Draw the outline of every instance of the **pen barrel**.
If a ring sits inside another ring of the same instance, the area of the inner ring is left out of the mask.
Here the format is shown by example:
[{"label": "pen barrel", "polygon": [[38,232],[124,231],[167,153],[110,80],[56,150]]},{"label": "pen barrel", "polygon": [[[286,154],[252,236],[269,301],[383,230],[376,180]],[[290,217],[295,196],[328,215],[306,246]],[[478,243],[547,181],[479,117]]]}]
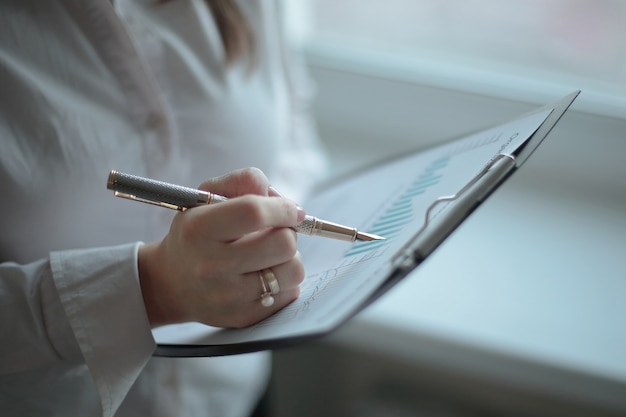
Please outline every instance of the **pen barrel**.
[{"label": "pen barrel", "polygon": [[165,203],[181,210],[185,208],[190,208],[202,204],[210,204],[212,201],[213,194],[197,189],[177,185],[124,173],[113,170],[110,172],[107,183],[107,188],[123,195],[127,197],[157,204]]},{"label": "pen barrel", "polygon": [[317,236],[353,242],[356,240],[358,233],[357,229],[331,222],[325,221],[309,215],[307,215],[303,221],[294,228],[299,233],[313,236]]},{"label": "pen barrel", "polygon": [[[182,210],[200,205],[217,203],[228,200],[225,197],[200,190],[133,175],[112,170],[109,175],[107,183],[107,188],[114,191],[117,196],[178,210]],[[303,221],[293,228],[299,233],[353,242],[357,239],[358,231],[354,228],[323,220],[307,215]]]}]

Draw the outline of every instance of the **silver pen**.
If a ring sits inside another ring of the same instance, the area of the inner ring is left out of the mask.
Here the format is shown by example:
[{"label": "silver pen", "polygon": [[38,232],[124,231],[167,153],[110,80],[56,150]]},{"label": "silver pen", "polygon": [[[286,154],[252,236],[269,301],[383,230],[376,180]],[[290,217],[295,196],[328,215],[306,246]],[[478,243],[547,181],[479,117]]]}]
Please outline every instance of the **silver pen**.
[{"label": "silver pen", "polygon": [[[200,205],[220,203],[228,199],[223,196],[197,189],[177,185],[111,170],[107,183],[107,188],[113,191],[116,196],[181,211]],[[353,242],[357,240],[365,241],[384,240],[384,237],[359,231],[355,228],[319,219],[313,216],[306,215],[304,220],[294,228],[299,233]]]}]

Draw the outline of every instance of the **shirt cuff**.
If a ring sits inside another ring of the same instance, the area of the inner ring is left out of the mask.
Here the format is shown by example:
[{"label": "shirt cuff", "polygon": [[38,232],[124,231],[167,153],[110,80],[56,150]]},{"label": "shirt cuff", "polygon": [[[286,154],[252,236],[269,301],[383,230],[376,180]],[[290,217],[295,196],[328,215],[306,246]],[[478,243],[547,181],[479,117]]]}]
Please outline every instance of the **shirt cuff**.
[{"label": "shirt cuff", "polygon": [[138,278],[137,255],[140,243],[136,243],[110,247],[54,252],[50,254],[50,264],[57,291],[73,332],[99,393],[104,416],[112,416],[123,400],[154,351],[155,344],[144,305]]}]

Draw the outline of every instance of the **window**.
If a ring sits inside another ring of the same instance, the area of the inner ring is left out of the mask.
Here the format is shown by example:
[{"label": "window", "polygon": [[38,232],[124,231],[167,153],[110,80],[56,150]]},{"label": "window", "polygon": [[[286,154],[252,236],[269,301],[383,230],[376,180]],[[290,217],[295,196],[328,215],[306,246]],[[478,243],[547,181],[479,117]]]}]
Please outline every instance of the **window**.
[{"label": "window", "polygon": [[534,158],[535,169],[527,171],[525,182],[535,191],[549,179],[568,182],[577,194],[606,191],[608,196],[623,195],[626,165],[621,162],[626,149],[623,133],[626,129],[626,0],[286,0],[288,28],[306,52],[312,75],[318,86],[314,111],[322,137],[330,151],[333,175],[340,175],[381,160],[435,144],[510,119],[579,89],[582,93],[543,149]]},{"label": "window", "polygon": [[307,13],[311,20],[307,43],[318,50],[342,49],[341,55],[367,52],[377,62],[393,62],[395,66],[429,67],[459,77],[475,72],[490,73],[545,83],[554,83],[613,96],[626,96],[626,1],[621,0],[330,0],[309,0]]}]

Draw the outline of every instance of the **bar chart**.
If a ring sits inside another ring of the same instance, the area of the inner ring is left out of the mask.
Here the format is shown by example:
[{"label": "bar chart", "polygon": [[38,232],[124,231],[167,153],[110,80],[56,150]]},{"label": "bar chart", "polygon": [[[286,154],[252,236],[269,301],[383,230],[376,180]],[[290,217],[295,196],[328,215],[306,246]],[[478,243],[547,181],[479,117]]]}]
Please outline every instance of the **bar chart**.
[{"label": "bar chart", "polygon": [[387,239],[383,241],[363,242],[359,242],[353,245],[351,249],[347,251],[344,257],[350,257],[363,254],[377,249],[384,245],[386,245],[401,233],[406,226],[415,220],[414,204],[414,200],[439,183],[443,175],[442,173],[449,163],[450,157],[446,156],[435,160],[407,187],[385,211],[368,227],[367,232],[383,236]]}]

